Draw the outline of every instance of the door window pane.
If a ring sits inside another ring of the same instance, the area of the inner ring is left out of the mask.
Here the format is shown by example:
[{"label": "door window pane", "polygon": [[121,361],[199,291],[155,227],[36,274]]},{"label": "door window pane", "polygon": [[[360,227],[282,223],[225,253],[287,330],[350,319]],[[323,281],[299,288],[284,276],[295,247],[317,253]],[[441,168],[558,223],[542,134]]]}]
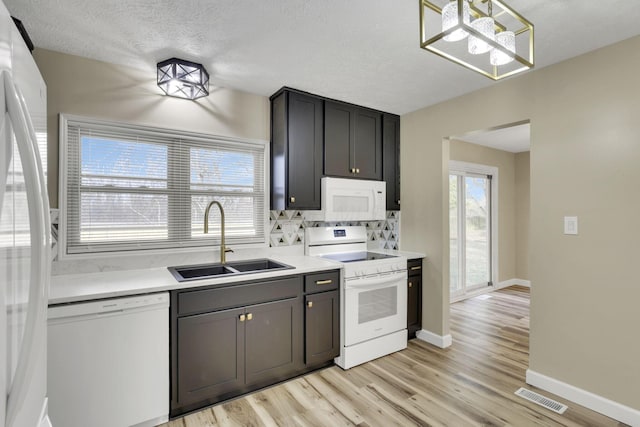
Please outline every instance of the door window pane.
[{"label": "door window pane", "polygon": [[458,208],[458,175],[449,175],[449,209],[450,243],[450,289],[451,293],[455,293],[461,289],[461,282],[459,276],[460,263],[459,254],[459,240],[458,225],[459,221]]},{"label": "door window pane", "polygon": [[450,255],[450,295],[454,297],[463,295],[474,288],[486,286],[492,281],[491,258],[491,188],[492,176],[460,171],[449,175],[449,211]]},{"label": "door window pane", "polygon": [[482,177],[471,177],[467,176],[465,179],[465,222],[466,258],[465,262],[466,266],[466,283],[467,287],[477,285],[486,285],[490,280],[490,254],[489,215],[489,179]]}]

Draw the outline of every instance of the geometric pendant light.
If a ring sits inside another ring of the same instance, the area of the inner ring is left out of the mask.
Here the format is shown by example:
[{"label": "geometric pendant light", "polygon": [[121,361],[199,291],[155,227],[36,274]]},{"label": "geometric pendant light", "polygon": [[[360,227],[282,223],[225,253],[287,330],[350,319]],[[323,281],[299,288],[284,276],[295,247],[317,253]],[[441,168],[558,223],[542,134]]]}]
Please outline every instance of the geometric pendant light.
[{"label": "geometric pendant light", "polygon": [[534,25],[500,0],[420,0],[420,30],[421,38],[420,47],[444,58],[492,79],[497,80],[534,68]]},{"label": "geometric pendant light", "polygon": [[167,95],[192,100],[209,95],[209,75],[205,68],[200,64],[175,58],[173,58],[157,63],[157,84]]}]

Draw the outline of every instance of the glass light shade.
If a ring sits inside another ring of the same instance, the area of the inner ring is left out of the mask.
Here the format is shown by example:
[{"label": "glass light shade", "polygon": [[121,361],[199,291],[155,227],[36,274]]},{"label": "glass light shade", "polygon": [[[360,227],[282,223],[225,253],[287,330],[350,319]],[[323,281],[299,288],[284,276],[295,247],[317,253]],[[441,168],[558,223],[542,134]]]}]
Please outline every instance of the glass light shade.
[{"label": "glass light shade", "polygon": [[176,97],[189,99],[193,100],[204,96],[208,96],[209,80],[209,75],[205,68],[200,64],[175,58],[172,58],[157,64],[157,84],[167,95]]},{"label": "glass light shade", "polygon": [[[489,17],[483,17],[475,20],[470,24],[472,28],[479,32],[491,40],[495,40],[494,18]],[[492,48],[489,44],[469,34],[468,43],[468,52],[471,54],[482,54],[491,50]]]},{"label": "glass light shade", "polygon": [[[459,24],[458,8],[458,4],[457,0],[454,0],[445,5],[442,10],[442,31],[445,31]],[[461,29],[459,29],[442,38],[446,41],[450,42],[462,40],[468,36],[468,32]],[[463,0],[463,22],[466,24],[470,24],[470,17],[469,6],[467,0]]]},{"label": "glass light shade", "polygon": [[[504,32],[497,33],[495,37],[495,41],[509,51],[515,53],[515,33],[511,31],[502,31]],[[490,63],[495,66],[508,64],[514,60],[514,55],[507,54],[498,50],[499,49],[493,49],[490,53]]]}]

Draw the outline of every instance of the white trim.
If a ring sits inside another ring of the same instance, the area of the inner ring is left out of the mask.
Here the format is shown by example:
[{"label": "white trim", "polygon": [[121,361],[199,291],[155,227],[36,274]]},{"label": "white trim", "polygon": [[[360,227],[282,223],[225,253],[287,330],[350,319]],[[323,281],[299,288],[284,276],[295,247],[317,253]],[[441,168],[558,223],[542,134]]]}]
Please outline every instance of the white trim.
[{"label": "white trim", "polygon": [[515,285],[527,287],[531,288],[531,283],[529,280],[514,278],[515,279],[511,279],[504,281],[498,283],[496,289],[500,289],[511,286]]},{"label": "white trim", "polygon": [[429,343],[436,346],[440,348],[446,348],[452,346],[452,336],[449,334],[442,336],[426,330],[422,329],[416,332],[416,337],[422,341]]},{"label": "white trim", "polygon": [[456,294],[450,295],[450,303],[454,303],[481,295],[493,292],[500,289],[508,287],[513,285],[517,285],[527,287],[531,287],[531,282],[528,280],[514,278],[500,282],[493,286],[485,286],[479,289],[474,290],[465,294]]},{"label": "white trim", "polygon": [[640,410],[632,408],[561,381],[544,375],[527,368],[526,375],[526,382],[529,384],[552,393],[619,421],[634,426],[640,426]]}]

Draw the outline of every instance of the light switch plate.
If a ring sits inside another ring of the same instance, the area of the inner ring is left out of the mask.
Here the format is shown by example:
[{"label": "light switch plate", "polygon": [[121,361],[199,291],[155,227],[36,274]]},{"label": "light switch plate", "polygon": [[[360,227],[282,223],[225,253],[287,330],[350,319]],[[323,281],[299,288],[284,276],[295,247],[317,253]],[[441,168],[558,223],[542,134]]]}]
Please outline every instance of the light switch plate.
[{"label": "light switch plate", "polygon": [[564,219],[564,234],[569,235],[577,235],[578,233],[578,218],[575,216],[565,216]]}]

